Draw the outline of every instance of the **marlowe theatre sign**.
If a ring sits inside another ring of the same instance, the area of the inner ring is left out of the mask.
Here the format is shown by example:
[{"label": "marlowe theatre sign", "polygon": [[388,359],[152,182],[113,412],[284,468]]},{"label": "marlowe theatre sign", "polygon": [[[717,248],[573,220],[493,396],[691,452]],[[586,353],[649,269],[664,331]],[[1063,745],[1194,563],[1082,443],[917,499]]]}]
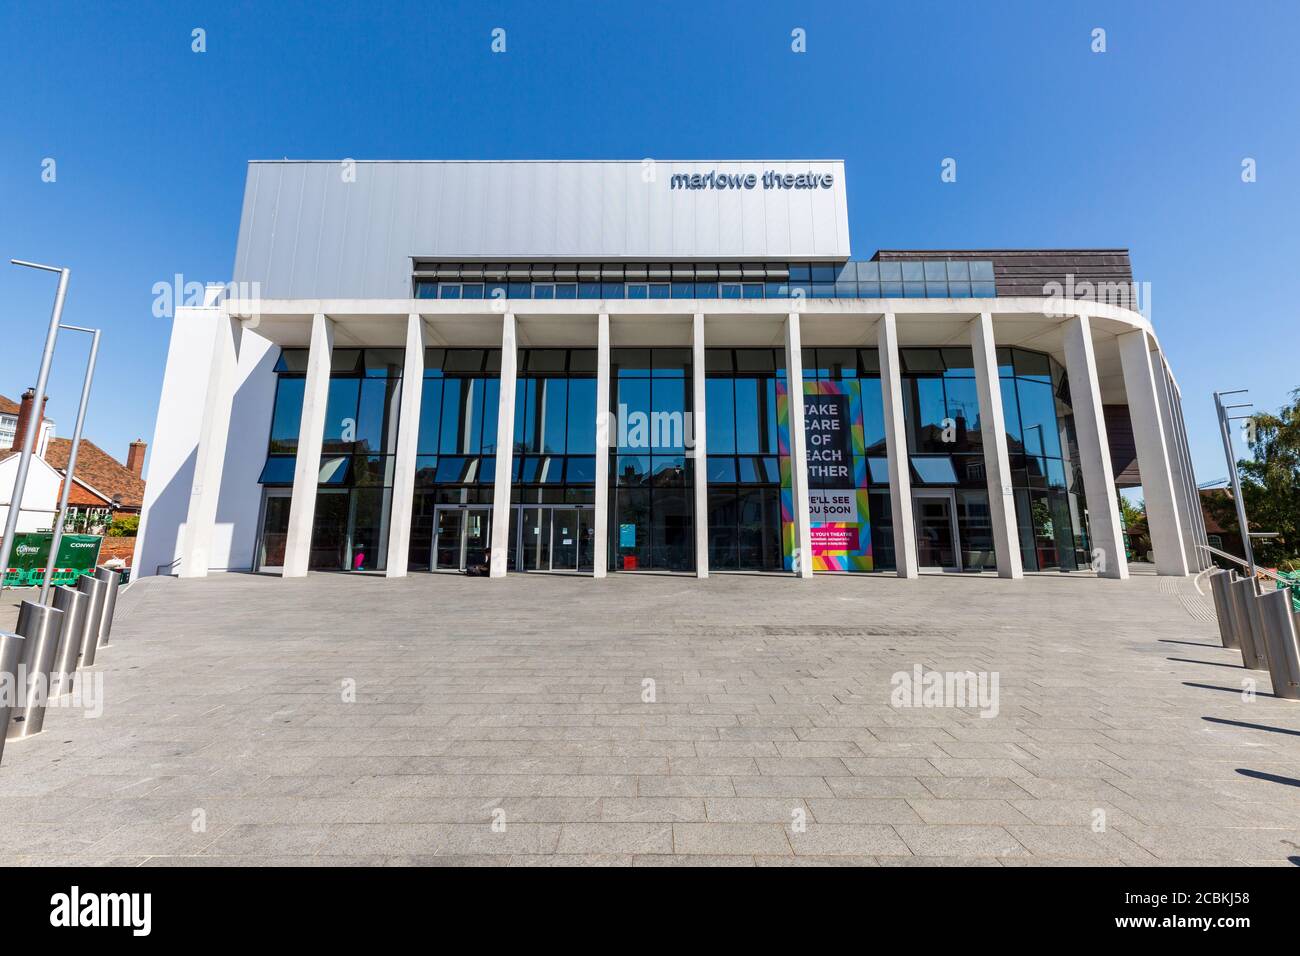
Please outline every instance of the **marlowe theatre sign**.
[{"label": "marlowe theatre sign", "polygon": [[807,189],[832,189],[835,176],[831,173],[783,173],[768,169],[760,177],[754,173],[727,173],[712,171],[704,174],[696,173],[674,173],[670,179],[670,189],[705,190],[753,190],[761,183],[762,189],[802,190]]}]

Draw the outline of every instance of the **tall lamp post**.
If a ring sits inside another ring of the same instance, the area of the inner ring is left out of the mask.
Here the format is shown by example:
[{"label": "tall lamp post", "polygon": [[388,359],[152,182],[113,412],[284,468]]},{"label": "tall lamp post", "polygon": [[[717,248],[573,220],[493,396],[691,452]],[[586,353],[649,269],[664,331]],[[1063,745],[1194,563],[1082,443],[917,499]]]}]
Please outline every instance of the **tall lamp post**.
[{"label": "tall lamp post", "polygon": [[[0,576],[7,571],[25,491],[26,484],[37,435],[40,429],[38,420],[35,427],[29,427],[24,435],[15,483],[11,497],[2,540],[0,544]],[[12,264],[56,273],[60,275],[35,390],[34,407],[39,415],[41,411],[70,276],[70,269],[13,259]]]},{"label": "tall lamp post", "polygon": [[52,538],[38,603],[45,604],[51,587],[52,576],[63,534],[69,499],[97,358],[101,334],[100,330],[66,325],[62,328],[70,331],[85,332],[92,336],[80,401],[66,467],[61,496],[52,531]]}]

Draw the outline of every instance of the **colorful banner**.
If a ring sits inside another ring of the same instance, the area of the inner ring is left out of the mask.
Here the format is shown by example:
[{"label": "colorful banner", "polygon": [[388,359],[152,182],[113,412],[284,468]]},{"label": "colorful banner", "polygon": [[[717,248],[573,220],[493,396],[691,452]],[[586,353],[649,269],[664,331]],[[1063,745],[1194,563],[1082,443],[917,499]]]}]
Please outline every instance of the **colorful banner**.
[{"label": "colorful banner", "polygon": [[[805,381],[805,443],[809,480],[810,530],[813,571],[871,571],[874,567],[871,545],[863,422],[860,402],[852,402],[842,381]],[[790,468],[789,427],[789,404],[785,380],[777,380],[777,411],[780,439],[784,559],[787,570],[797,569],[793,498]]]}]

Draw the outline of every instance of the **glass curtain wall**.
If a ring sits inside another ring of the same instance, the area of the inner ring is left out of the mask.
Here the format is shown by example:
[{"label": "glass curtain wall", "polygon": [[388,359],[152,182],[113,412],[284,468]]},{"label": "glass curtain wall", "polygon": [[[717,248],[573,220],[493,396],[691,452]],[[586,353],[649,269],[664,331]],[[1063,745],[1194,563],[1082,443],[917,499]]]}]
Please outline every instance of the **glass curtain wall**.
[{"label": "glass curtain wall", "polygon": [[[937,512],[935,525],[919,521],[921,550],[934,550],[934,556],[923,564],[957,567],[966,572],[996,569],[973,354],[971,348],[901,348],[900,362],[903,373],[903,400],[914,495],[924,508]],[[958,537],[949,545],[929,547],[926,535],[944,538],[950,534],[950,508],[954,513]]]},{"label": "glass curtain wall", "polygon": [[[1075,464],[1077,457],[1065,370],[1048,355],[1015,348],[998,348],[997,356],[1022,561],[1026,570],[1076,570],[1080,565],[1078,554],[1087,552],[1082,486]],[[978,399],[970,348],[901,348],[905,418],[914,494],[920,497],[951,489],[958,535],[954,563],[967,571],[996,569]]]},{"label": "glass curtain wall", "polygon": [[[388,531],[404,357],[402,349],[335,349],[331,355],[331,370],[309,568],[319,570],[383,570],[386,565]],[[266,464],[259,479],[264,488],[292,487],[304,393],[307,349],[285,349],[276,364],[278,378]]]},{"label": "glass curtain wall", "polygon": [[1016,348],[997,349],[1022,561],[1026,570],[1074,570],[1088,565],[1090,548],[1085,522],[1086,510],[1067,378],[1064,369],[1048,355]]},{"label": "glass curtain wall", "polygon": [[589,570],[593,569],[595,530],[593,513],[595,470],[596,366],[597,354],[595,349],[529,349],[520,351],[516,398],[512,475],[512,514],[510,568],[521,570]]},{"label": "glass curtain wall", "polygon": [[706,433],[708,457],[708,526],[710,570],[742,570],[775,571],[783,567],[777,399],[777,376],[783,377],[783,353],[772,349],[707,349],[706,354]]},{"label": "glass curtain wall", "polygon": [[441,555],[438,567],[461,565],[462,533],[473,550],[484,550],[486,509],[492,504],[496,457],[500,367],[500,349],[426,349],[418,440],[409,565],[411,570],[431,570],[435,535],[435,512],[439,505],[469,509],[475,506],[485,506],[484,510],[448,521],[440,537],[456,536],[456,542],[439,540]]},{"label": "glass curtain wall", "polygon": [[694,549],[693,459],[686,456],[691,433],[692,381],[692,350],[671,348],[642,349],[618,348],[611,350],[611,444],[609,540],[610,570],[644,570],[695,571]]}]

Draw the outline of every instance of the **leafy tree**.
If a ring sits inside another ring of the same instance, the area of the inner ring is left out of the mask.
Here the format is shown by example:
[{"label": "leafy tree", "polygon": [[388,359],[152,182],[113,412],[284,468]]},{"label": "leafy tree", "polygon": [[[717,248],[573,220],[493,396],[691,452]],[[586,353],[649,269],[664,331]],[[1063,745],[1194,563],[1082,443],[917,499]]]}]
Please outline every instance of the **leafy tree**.
[{"label": "leafy tree", "polygon": [[[1247,419],[1247,436],[1252,458],[1240,460],[1238,466],[1246,512],[1252,530],[1278,533],[1276,538],[1251,540],[1257,563],[1285,570],[1300,570],[1300,388],[1291,392],[1291,403],[1282,407],[1277,414],[1261,413]],[[1209,505],[1215,518],[1224,529],[1239,533],[1234,504],[1229,495],[1211,499]]]},{"label": "leafy tree", "polygon": [[137,535],[139,523],[139,515],[128,514],[114,516],[107,532],[108,537],[132,537]]}]

